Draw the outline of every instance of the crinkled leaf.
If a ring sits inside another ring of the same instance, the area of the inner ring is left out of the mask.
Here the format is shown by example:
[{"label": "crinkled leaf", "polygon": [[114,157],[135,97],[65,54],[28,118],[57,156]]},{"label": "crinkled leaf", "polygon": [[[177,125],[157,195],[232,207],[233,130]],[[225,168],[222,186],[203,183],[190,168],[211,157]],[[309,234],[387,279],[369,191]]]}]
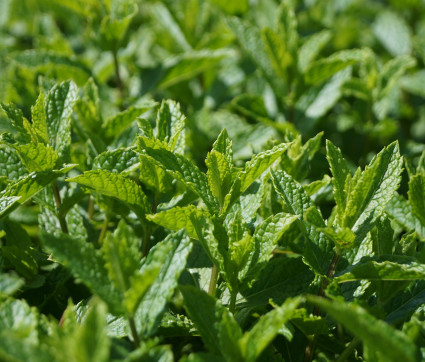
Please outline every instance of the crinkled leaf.
[{"label": "crinkled leaf", "polygon": [[66,81],[55,85],[49,92],[46,98],[46,105],[45,105],[47,129],[50,144],[60,157],[67,161],[69,157],[69,151],[71,140],[71,115],[73,111],[73,107],[78,97],[76,84],[72,81]]},{"label": "crinkled leaf", "polygon": [[422,226],[425,226],[425,174],[418,174],[410,178],[409,185],[409,192],[408,190],[409,202],[413,215],[420,220]]},{"label": "crinkled leaf", "polygon": [[140,152],[156,162],[158,165],[185,184],[201,198],[212,213],[217,213],[218,209],[218,200],[214,197],[209,188],[207,175],[203,173],[189,160],[179,154],[172,153],[168,148],[168,147],[158,140],[153,140],[143,137],[139,137],[139,152]]},{"label": "crinkled leaf", "polygon": [[[303,254],[304,259],[313,269],[316,273],[325,273],[330,259],[329,247],[329,243],[326,237],[323,233],[319,232],[312,226],[308,223],[304,223],[304,215],[309,207],[315,207],[313,202],[302,187],[291,177],[283,171],[274,171],[272,174],[272,180],[275,188],[282,198],[289,212],[294,215],[298,216],[300,220],[299,224],[307,240],[306,248]],[[319,222],[325,228],[325,222],[318,212]]]},{"label": "crinkled leaf", "polygon": [[131,171],[139,166],[139,157],[132,148],[116,148],[118,149],[110,150],[106,151],[100,154],[93,160],[92,169],[101,169],[116,173],[130,172]]},{"label": "crinkled leaf", "polygon": [[87,171],[83,174],[66,180],[70,182],[75,182],[91,189],[103,195],[114,197],[128,204],[131,209],[140,217],[144,217],[145,213],[149,211],[149,204],[145,194],[139,186],[132,180],[124,176],[104,170],[94,170],[90,171]]},{"label": "crinkled leaf", "polygon": [[157,138],[163,142],[168,143],[169,147],[176,152],[183,154],[185,147],[185,134],[184,130],[186,117],[181,112],[179,104],[171,100],[167,100],[162,102],[161,106],[158,112],[156,121],[157,127]]},{"label": "crinkled leaf", "polygon": [[27,174],[26,168],[22,163],[18,155],[14,149],[9,148],[5,148],[1,147],[0,150],[0,175],[6,177],[10,180],[15,181],[21,177]]},{"label": "crinkled leaf", "polygon": [[356,233],[356,239],[360,242],[371,229],[376,218],[380,216],[384,210],[387,203],[390,201],[398,187],[401,179],[402,165],[402,160],[399,153],[398,143],[394,142],[376,155],[360,176],[355,180],[351,181],[352,188],[348,196],[345,211],[342,220],[342,226],[350,228]]},{"label": "crinkled leaf", "polygon": [[347,196],[345,192],[345,188],[347,177],[350,174],[347,163],[342,155],[341,150],[334,145],[331,141],[327,140],[326,144],[327,154],[327,158],[333,178],[332,177],[333,193],[334,197],[337,207],[337,211],[338,223],[342,226],[342,219],[346,206],[346,202]]},{"label": "crinkled leaf", "polygon": [[49,146],[42,143],[36,144],[30,144],[17,146],[16,149],[20,157],[22,162],[26,167],[28,172],[37,172],[46,171],[54,169],[59,156],[55,150]]},{"label": "crinkled leaf", "polygon": [[192,246],[190,239],[181,231],[173,234],[169,234],[165,240],[150,250],[150,255],[155,254],[159,248],[168,249],[165,259],[160,267],[159,273],[152,285],[144,297],[136,312],[136,318],[141,321],[142,329],[141,334],[145,336],[149,336],[156,332],[158,326],[165,311],[165,307],[171,298],[178,284],[178,280],[186,265],[186,261]]}]

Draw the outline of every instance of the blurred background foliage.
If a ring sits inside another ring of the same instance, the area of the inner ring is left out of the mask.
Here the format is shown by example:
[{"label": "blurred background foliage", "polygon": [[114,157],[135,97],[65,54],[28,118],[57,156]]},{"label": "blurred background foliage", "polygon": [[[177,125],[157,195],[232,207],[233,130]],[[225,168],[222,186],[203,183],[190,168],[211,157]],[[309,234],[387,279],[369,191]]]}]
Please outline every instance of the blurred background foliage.
[{"label": "blurred background foliage", "polygon": [[[364,0],[298,0],[286,1],[264,0],[170,0],[166,1],[94,0],[0,0],[0,102],[17,104],[28,118],[40,89],[48,89],[55,82],[72,78],[84,94],[84,86],[91,78],[99,91],[101,119],[105,119],[129,107],[169,98],[178,101],[187,117],[187,153],[201,165],[208,150],[222,128],[226,127],[233,142],[236,160],[247,159],[252,153],[272,146],[274,140],[297,140],[286,156],[293,168],[308,167],[305,159],[316,159],[310,165],[311,169],[300,172],[296,179],[320,177],[328,170],[322,144],[303,145],[323,130],[323,137],[332,140],[354,165],[365,165],[377,151],[395,139],[400,140],[402,152],[410,164],[415,165],[424,149],[425,133],[425,3],[421,0],[368,1]],[[74,143],[74,157],[89,152],[82,143]],[[0,131],[9,131],[5,116],[0,114]]]}]

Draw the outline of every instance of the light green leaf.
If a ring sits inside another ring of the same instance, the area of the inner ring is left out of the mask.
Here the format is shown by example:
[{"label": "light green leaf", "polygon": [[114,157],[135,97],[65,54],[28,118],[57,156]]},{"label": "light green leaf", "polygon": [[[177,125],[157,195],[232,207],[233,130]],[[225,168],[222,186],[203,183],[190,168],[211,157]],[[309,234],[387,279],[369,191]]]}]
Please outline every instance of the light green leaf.
[{"label": "light green leaf", "polygon": [[347,178],[350,174],[347,163],[342,155],[341,150],[334,145],[331,141],[327,140],[326,142],[327,158],[333,176],[332,181],[334,198],[337,206],[337,215],[338,223],[342,226],[342,220],[343,216],[346,206],[346,202],[347,196],[345,192],[345,187]]},{"label": "light green leaf", "polygon": [[84,174],[65,180],[69,182],[75,182],[91,189],[103,195],[114,197],[128,204],[131,209],[140,217],[144,217],[145,213],[149,211],[150,207],[146,196],[140,187],[132,180],[120,174],[113,173],[105,170],[94,170],[90,171],[86,171]]},{"label": "light green leaf", "polygon": [[396,56],[406,54],[410,54],[412,50],[411,37],[411,32],[408,25],[400,15],[390,11],[384,11],[379,14],[373,26],[373,30],[377,38],[390,53],[391,55]]},{"label": "light green leaf", "polygon": [[143,137],[139,137],[139,152],[156,162],[158,166],[162,167],[166,171],[189,187],[193,191],[198,194],[208,208],[213,213],[218,213],[218,201],[211,192],[208,183],[208,179],[207,175],[201,172],[192,162],[181,155],[172,153],[167,146],[158,140],[153,140]]},{"label": "light green leaf", "polygon": [[111,283],[108,276],[108,273],[103,256],[100,251],[94,248],[93,244],[72,237],[66,234],[57,233],[56,235],[43,233],[42,240],[45,247],[52,252],[54,259],[68,267],[73,275],[81,280],[95,293],[107,303],[112,313],[119,314],[123,312],[123,304],[122,306],[123,295]]},{"label": "light green leaf", "polygon": [[172,190],[173,186],[172,181],[173,181],[173,177],[157,164],[156,161],[143,154],[139,154],[140,164],[140,180],[150,189],[155,193],[164,194]]},{"label": "light green leaf", "polygon": [[332,36],[330,30],[322,30],[321,32],[315,33],[305,41],[299,50],[298,61],[298,68],[301,73],[304,73],[320,52],[325,46],[329,41]]},{"label": "light green leaf", "polygon": [[157,115],[156,123],[157,127],[157,138],[163,142],[168,144],[171,149],[178,153],[183,154],[185,149],[185,134],[184,130],[186,117],[181,112],[179,103],[169,100],[164,100],[162,103]]},{"label": "light green leaf", "polygon": [[256,361],[265,348],[271,343],[278,333],[281,328],[294,314],[298,305],[302,302],[302,298],[289,298],[280,306],[276,306],[273,310],[262,316],[250,331],[245,333],[238,343],[243,353],[244,359],[246,361]]},{"label": "light green leaf", "polygon": [[225,155],[216,151],[212,151],[208,153],[208,154],[205,162],[208,168],[207,174],[208,178],[208,182],[212,193],[219,201],[220,205],[223,205],[225,195],[229,192],[231,185],[232,177],[231,170],[231,166],[227,161]]},{"label": "light green leaf", "polygon": [[65,162],[69,157],[69,151],[71,140],[71,116],[75,102],[77,99],[77,87],[73,81],[66,81],[55,85],[49,92],[46,99],[46,107],[45,105],[47,129],[49,137],[50,144],[54,150],[58,153],[59,157],[64,158]]},{"label": "light green leaf", "polygon": [[404,361],[412,362],[417,361],[416,354],[416,348],[412,341],[408,339],[406,335],[392,327],[383,321],[377,319],[371,315],[363,308],[355,304],[350,304],[338,301],[332,301],[322,298],[314,296],[309,296],[308,300],[327,312],[333,318],[349,330],[352,334],[356,336],[369,348],[376,352],[382,361],[395,362]]},{"label": "light green leaf", "polygon": [[37,262],[31,249],[27,247],[23,248],[17,245],[6,245],[1,248],[3,257],[7,259],[11,263],[18,273],[25,277],[29,279],[33,278],[38,272],[38,266]]},{"label": "light green leaf", "polygon": [[162,263],[157,277],[144,297],[137,310],[136,315],[136,321],[139,320],[142,327],[141,334],[146,337],[154,334],[159,325],[167,304],[173,295],[178,284],[179,277],[185,268],[187,258],[192,248],[191,240],[181,231],[173,234],[169,234],[165,240],[158,244],[150,250],[147,263],[150,258],[156,259],[154,253],[161,252],[161,248],[167,250],[166,256]]},{"label": "light green leaf", "polygon": [[198,330],[205,344],[210,351],[221,356],[228,361],[243,361],[241,350],[238,346],[238,341],[242,336],[241,329],[232,315],[219,301],[202,291],[190,286],[183,286],[179,288],[184,298],[184,304],[186,311]]},{"label": "light green leaf", "polygon": [[92,165],[92,169],[96,169],[105,170],[118,174],[132,171],[139,166],[139,156],[135,153],[133,148],[116,148],[118,149],[110,150],[106,151],[98,155],[93,161]]},{"label": "light green leaf", "polygon": [[[329,242],[324,234],[318,231],[308,223],[303,222],[304,216],[308,209],[312,207],[316,207],[301,185],[300,185],[282,170],[272,172],[272,179],[274,187],[283,200],[289,212],[294,215],[298,216],[300,220],[299,225],[304,234],[307,239],[307,242],[304,254],[304,260],[312,267],[315,272],[323,274],[326,272],[330,261]],[[318,224],[326,227],[325,223],[319,212],[317,212],[319,220]]]},{"label": "light green leaf", "polygon": [[20,157],[22,162],[25,166],[29,172],[39,172],[52,170],[54,169],[59,156],[55,150],[49,146],[42,143],[34,144],[21,145],[14,147],[18,153]]},{"label": "light green leaf", "polygon": [[351,49],[349,50],[342,50],[338,52],[333,54],[327,58],[323,58],[312,63],[308,68],[305,73],[305,78],[307,82],[314,85],[322,82],[326,80],[338,72],[347,67],[360,62],[365,58],[366,54],[366,50],[360,49]]}]

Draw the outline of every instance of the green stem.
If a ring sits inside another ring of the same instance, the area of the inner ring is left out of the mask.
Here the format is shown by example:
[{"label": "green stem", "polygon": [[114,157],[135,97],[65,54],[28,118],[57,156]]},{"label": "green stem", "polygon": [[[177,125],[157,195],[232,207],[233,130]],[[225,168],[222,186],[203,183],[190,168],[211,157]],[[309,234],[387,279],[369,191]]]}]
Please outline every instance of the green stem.
[{"label": "green stem", "polygon": [[120,94],[121,105],[120,108],[122,108],[122,103],[124,99],[124,87],[121,76],[120,72],[119,65],[117,50],[113,50],[112,52],[114,64],[115,72],[116,83]]},{"label": "green stem", "polygon": [[55,183],[51,185],[55,201],[56,209],[56,214],[58,218],[62,232],[67,234],[69,233],[67,223],[65,217],[65,216],[60,213],[60,208],[62,204],[60,195],[57,183]]},{"label": "green stem", "polygon": [[110,218],[109,213],[107,213],[103,222],[100,234],[99,233],[98,244],[99,246],[102,245],[104,237],[105,237],[108,228],[109,220]]},{"label": "green stem", "polygon": [[136,349],[140,347],[140,341],[135,323],[134,317],[129,317],[128,319],[133,339],[133,342]]},{"label": "green stem", "polygon": [[92,197],[90,195],[88,206],[87,212],[88,216],[88,219],[91,221],[93,217],[94,211],[94,201]]},{"label": "green stem", "polygon": [[236,289],[235,291],[231,291],[230,297],[229,310],[233,315],[235,311],[237,293]]},{"label": "green stem", "polygon": [[355,337],[350,343],[348,346],[339,357],[336,362],[341,362],[346,361],[351,354],[357,346],[358,345],[360,341],[359,339]]},{"label": "green stem", "polygon": [[217,281],[218,279],[219,271],[218,267],[214,264],[211,271],[210,284],[209,282],[208,294],[212,296],[215,296],[216,292]]},{"label": "green stem", "polygon": [[[329,279],[333,278],[338,264],[340,260],[341,256],[340,252],[336,251],[334,254],[330,265],[326,274],[326,278],[322,279],[320,288],[317,296],[323,297],[326,288],[329,284]],[[311,362],[313,359],[315,350],[317,343],[317,335],[315,334],[312,339],[306,347],[304,358],[304,362]],[[313,310],[313,315],[318,316],[320,315],[320,310],[316,305]]]}]

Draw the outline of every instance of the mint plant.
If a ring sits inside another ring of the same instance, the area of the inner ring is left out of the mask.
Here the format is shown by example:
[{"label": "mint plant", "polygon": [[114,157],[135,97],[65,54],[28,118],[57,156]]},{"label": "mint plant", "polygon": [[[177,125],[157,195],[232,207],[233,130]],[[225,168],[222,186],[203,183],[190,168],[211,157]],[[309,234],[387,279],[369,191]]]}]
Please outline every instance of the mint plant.
[{"label": "mint plant", "polygon": [[389,361],[419,361],[424,359],[425,251],[425,155],[423,67],[424,63],[423,22],[424,6],[419,0],[370,3],[359,1],[180,1],[88,0],[84,1],[6,0],[0,3],[0,332],[0,361],[13,361]]}]

